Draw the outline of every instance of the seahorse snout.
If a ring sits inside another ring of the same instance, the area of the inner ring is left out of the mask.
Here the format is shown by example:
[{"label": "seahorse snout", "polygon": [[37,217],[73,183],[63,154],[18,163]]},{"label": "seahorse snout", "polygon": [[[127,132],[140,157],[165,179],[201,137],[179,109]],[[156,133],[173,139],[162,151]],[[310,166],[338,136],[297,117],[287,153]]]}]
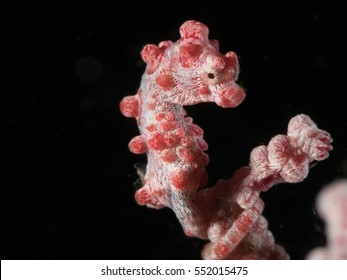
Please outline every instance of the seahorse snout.
[{"label": "seahorse snout", "polygon": [[245,91],[240,86],[235,83],[220,91],[217,95],[215,101],[219,106],[226,108],[232,108],[236,107],[241,104],[245,97]]}]

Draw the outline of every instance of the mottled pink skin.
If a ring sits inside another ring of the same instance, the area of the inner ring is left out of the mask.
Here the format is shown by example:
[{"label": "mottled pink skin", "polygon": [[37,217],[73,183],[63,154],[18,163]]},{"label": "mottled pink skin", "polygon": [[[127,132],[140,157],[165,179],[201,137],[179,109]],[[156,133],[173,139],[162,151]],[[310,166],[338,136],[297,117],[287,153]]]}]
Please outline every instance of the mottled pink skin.
[{"label": "mottled pink skin", "polygon": [[314,249],[308,256],[307,259],[347,260],[347,179],[336,181],[323,188],[323,190],[319,193],[316,204],[319,215],[325,220],[325,230],[327,237],[327,246]]},{"label": "mottled pink skin", "polygon": [[181,38],[175,43],[168,41],[161,42],[158,46],[146,44],[141,53],[143,60],[148,64],[142,79],[140,89],[136,95],[125,97],[120,105],[122,113],[128,117],[136,117],[141,135],[134,138],[129,145],[131,151],[135,153],[147,153],[148,162],[144,179],[144,186],[136,192],[135,199],[141,205],[157,208],[166,206],[173,209],[188,235],[206,238],[206,225],[203,211],[199,207],[197,197],[197,190],[205,185],[207,177],[204,167],[208,162],[208,156],[203,152],[209,147],[203,139],[203,130],[192,122],[191,118],[186,116],[183,105],[191,105],[202,102],[214,102],[224,107],[236,107],[242,102],[245,96],[244,90],[235,83],[239,70],[237,55],[231,51],[224,55],[219,52],[217,40],[208,40],[208,28],[201,23],[194,21],[188,21],[180,27]]},{"label": "mottled pink skin", "polygon": [[258,194],[279,182],[300,182],[307,176],[310,161],[325,159],[328,155],[331,139],[328,133],[318,129],[308,116],[300,115],[292,119],[288,128],[288,135],[279,135],[273,138],[268,145],[255,148],[251,153],[250,166],[239,169],[230,180],[221,182],[209,189],[203,189],[207,179],[205,168],[208,162],[208,156],[204,152],[209,147],[203,139],[203,130],[192,122],[191,118],[186,116],[183,106],[204,102],[214,102],[222,107],[236,107],[242,102],[245,96],[244,90],[235,83],[238,76],[239,66],[236,54],[231,51],[223,55],[219,52],[218,41],[208,39],[208,29],[204,24],[194,21],[188,21],[180,27],[181,38],[177,42],[165,41],[157,45],[146,45],[141,53],[143,59],[147,64],[137,95],[125,97],[120,104],[120,110],[125,116],[136,118],[141,133],[129,142],[129,149],[136,154],[146,153],[148,158],[146,170],[142,180],[144,185],[134,194],[138,204],[156,208],[169,207],[173,209],[187,235],[210,240],[201,254],[206,259],[284,259],[288,257],[283,249],[275,244],[272,235],[267,229],[266,219],[261,216],[264,205]]}]

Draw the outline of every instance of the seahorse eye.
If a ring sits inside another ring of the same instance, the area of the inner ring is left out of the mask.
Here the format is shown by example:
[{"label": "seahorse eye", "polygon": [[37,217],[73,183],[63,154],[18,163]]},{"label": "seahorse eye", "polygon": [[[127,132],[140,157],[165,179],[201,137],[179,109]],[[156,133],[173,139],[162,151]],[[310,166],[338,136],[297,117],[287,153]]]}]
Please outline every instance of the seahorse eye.
[{"label": "seahorse eye", "polygon": [[215,77],[216,76],[212,73],[208,73],[208,75],[207,75],[209,79],[214,79]]}]

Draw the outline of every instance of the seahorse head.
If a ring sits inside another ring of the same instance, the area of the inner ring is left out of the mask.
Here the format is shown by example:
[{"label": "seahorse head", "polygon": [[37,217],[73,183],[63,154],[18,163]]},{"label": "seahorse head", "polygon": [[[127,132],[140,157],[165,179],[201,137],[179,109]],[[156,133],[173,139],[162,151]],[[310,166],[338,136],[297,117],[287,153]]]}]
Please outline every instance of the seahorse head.
[{"label": "seahorse head", "polygon": [[181,38],[175,43],[168,41],[160,43],[159,46],[151,45],[146,45],[141,53],[143,59],[147,64],[147,74],[153,75],[155,82],[159,89],[160,98],[164,101],[182,105],[190,105],[202,102],[214,102],[220,106],[225,107],[236,107],[245,99],[245,92],[236,82],[239,72],[239,65],[237,55],[233,52],[229,52],[224,55],[219,52],[219,44],[217,40],[209,40],[208,35],[208,27],[200,22],[191,20],[184,23],[180,28],[180,32]]}]

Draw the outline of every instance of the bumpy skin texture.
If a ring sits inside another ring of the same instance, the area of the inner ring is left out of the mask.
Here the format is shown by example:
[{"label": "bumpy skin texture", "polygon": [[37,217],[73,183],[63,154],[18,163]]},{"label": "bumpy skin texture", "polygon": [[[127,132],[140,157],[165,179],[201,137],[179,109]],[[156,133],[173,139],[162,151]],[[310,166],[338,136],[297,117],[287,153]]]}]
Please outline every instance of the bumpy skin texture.
[{"label": "bumpy skin texture", "polygon": [[326,159],[331,148],[331,139],[328,133],[319,129],[308,116],[302,115],[296,116],[290,121],[287,135],[276,135],[268,145],[255,148],[251,153],[250,166],[239,169],[230,180],[220,182],[212,188],[203,189],[207,179],[205,168],[209,160],[205,152],[208,146],[203,137],[203,130],[188,117],[182,106],[205,102],[214,102],[221,107],[230,108],[238,106],[245,97],[245,92],[236,82],[239,71],[238,59],[234,52],[229,52],[224,55],[219,52],[218,40],[208,40],[208,28],[202,23],[195,21],[187,21],[180,28],[181,37],[177,42],[165,41],[157,45],[146,45],[140,53],[147,66],[141,82],[141,86],[136,95],[125,97],[120,104],[120,110],[125,116],[136,118],[141,133],[129,142],[129,149],[136,154],[146,153],[148,158],[147,166],[142,177],[143,186],[136,192],[135,197],[138,204],[156,208],[169,207],[174,211],[187,235],[210,240],[201,254],[206,259],[284,259],[288,257],[283,249],[275,244],[272,235],[267,229],[267,220],[261,215],[264,205],[258,194],[281,182],[301,182],[307,175],[310,161]]}]

